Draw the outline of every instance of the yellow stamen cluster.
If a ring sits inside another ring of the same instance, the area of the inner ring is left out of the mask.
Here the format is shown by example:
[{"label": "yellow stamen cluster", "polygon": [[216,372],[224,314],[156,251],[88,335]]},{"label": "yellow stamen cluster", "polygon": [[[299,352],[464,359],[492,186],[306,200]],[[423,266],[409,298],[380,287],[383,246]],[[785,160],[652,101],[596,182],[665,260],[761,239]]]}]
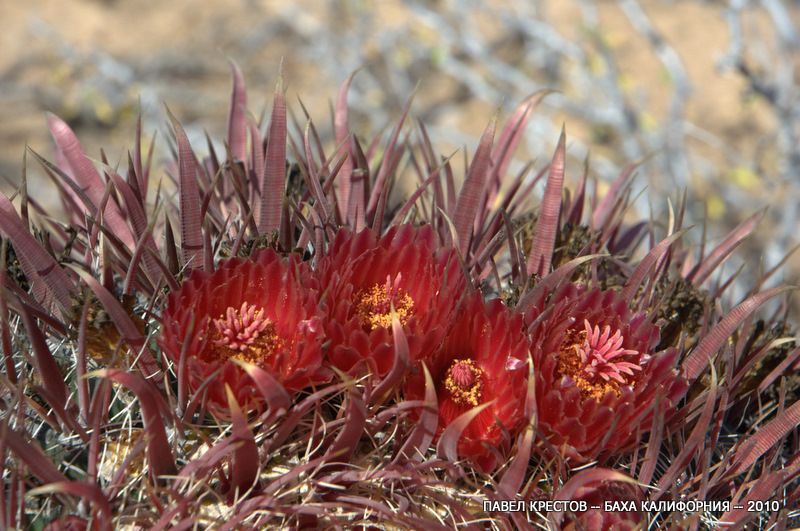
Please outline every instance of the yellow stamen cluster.
[{"label": "yellow stamen cluster", "polygon": [[455,403],[461,405],[470,405],[473,407],[478,406],[481,398],[483,383],[482,379],[483,370],[477,366],[472,359],[458,359],[453,361],[447,372],[447,376],[444,382],[444,387],[450,394]]},{"label": "yellow stamen cluster", "polygon": [[283,347],[284,343],[274,332],[266,335],[263,335],[245,350],[235,350],[217,347],[221,358],[226,359],[235,359],[256,365],[262,365],[267,358]]},{"label": "yellow stamen cluster", "polygon": [[389,328],[392,322],[392,306],[401,324],[405,325],[414,310],[414,302],[410,295],[404,290],[399,288],[393,290],[385,284],[375,284],[369,289],[360,291],[357,296],[356,312],[364,326],[372,330],[380,327]]}]

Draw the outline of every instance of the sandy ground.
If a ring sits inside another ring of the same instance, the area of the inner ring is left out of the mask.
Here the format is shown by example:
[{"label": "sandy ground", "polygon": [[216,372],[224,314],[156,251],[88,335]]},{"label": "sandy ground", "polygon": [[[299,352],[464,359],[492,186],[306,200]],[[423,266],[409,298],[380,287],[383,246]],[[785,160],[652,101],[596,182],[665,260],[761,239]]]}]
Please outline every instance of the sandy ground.
[{"label": "sandy ground", "polygon": [[[128,144],[138,97],[160,121],[149,126],[159,127],[164,115],[158,107],[164,101],[183,121],[201,120],[214,134],[223,132],[229,86],[226,58],[231,57],[241,64],[251,87],[252,108],[257,110],[269,94],[281,60],[290,89],[322,120],[339,83],[307,53],[313,48],[306,42],[317,31],[331,31],[330,25],[341,24],[338,31],[347,32],[355,23],[331,4],[306,0],[300,17],[289,26],[282,2],[219,0],[200,8],[195,0],[178,0],[174,2],[75,0],[68,3],[44,0],[20,2],[4,0],[0,28],[0,69],[3,105],[0,109],[0,162],[4,173],[12,177],[25,143],[46,152],[49,144],[42,111],[52,110],[73,123],[88,148],[121,148]],[[728,45],[728,30],[716,2],[644,2],[655,28],[671,42],[683,61],[692,83],[692,94],[687,104],[687,118],[701,126],[731,150],[754,158],[760,140],[776,126],[761,101],[747,97],[745,81],[733,71],[722,72],[716,65]],[[604,39],[620,62],[619,83],[623,90],[646,102],[647,114],[641,119],[657,123],[666,114],[670,101],[670,85],[657,55],[613,3],[602,3],[598,13]],[[448,111],[437,113],[437,123],[470,135],[478,135],[499,102],[473,102],[452,94],[454,83],[442,72],[431,70],[410,81],[421,83],[415,102],[422,109],[449,96]],[[378,70],[402,61],[402,57],[389,57],[382,66],[373,56],[380,53],[376,43],[381,30],[410,23],[401,2],[387,1],[374,8],[376,23],[359,37],[361,62]],[[580,44],[584,28],[577,13],[578,1],[541,2],[547,17],[566,39]],[[563,115],[571,135],[604,154],[613,154],[614,143],[568,114]],[[436,40],[430,29],[417,24],[411,40]],[[373,94],[374,104],[403,101],[404,94]],[[724,167],[724,154],[696,140],[697,149],[704,149]],[[479,29],[495,39],[504,28],[486,26]],[[561,85],[566,97],[584,98],[586,94],[573,94],[577,87]]]}]

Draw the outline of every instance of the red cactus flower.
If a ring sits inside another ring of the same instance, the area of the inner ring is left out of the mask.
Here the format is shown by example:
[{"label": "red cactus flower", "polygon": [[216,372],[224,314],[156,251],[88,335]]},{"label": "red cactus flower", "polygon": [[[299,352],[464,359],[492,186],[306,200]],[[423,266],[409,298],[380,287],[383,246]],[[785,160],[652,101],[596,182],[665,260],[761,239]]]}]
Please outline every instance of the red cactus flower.
[{"label": "red cactus flower", "polygon": [[448,328],[463,289],[464,281],[454,250],[438,246],[431,226],[418,227],[401,225],[390,228],[381,239],[368,229],[355,234],[343,229],[339,231],[328,254],[320,260],[319,269],[322,284],[326,291],[331,311],[326,327],[331,343],[328,356],[331,365],[345,371],[360,371],[366,368],[380,375],[387,373],[394,359],[393,339],[391,334],[392,312],[396,314],[407,336],[411,358],[415,360],[430,356],[439,346]]},{"label": "red cactus flower", "polygon": [[645,314],[631,315],[627,302],[615,291],[586,290],[571,284],[562,288],[530,315],[534,365],[536,369],[536,392],[539,429],[564,456],[579,463],[624,451],[635,442],[637,435],[648,431],[657,402],[661,413],[677,401],[685,389],[685,384],[676,371],[677,351],[673,349],[652,353],[659,340],[659,330]]},{"label": "red cactus flower", "polygon": [[[511,313],[498,299],[484,304],[481,294],[474,294],[466,300],[443,344],[442,348],[430,361],[430,372],[436,387],[439,410],[438,435],[459,416],[480,405],[494,402],[473,419],[463,432],[458,444],[458,456],[471,458],[483,471],[491,471],[496,465],[496,452],[489,448],[500,450],[511,443],[525,421],[524,413],[528,371],[526,363],[530,346],[521,316]],[[412,400],[423,399],[425,394],[425,378],[418,370],[408,378],[405,387],[405,398]]]},{"label": "red cactus flower", "polygon": [[229,385],[240,405],[247,410],[260,407],[260,398],[250,378],[231,360],[240,360],[256,365],[270,373],[289,390],[298,390],[323,379],[321,344],[324,339],[321,314],[317,306],[317,291],[307,285],[311,276],[306,265],[295,258],[284,260],[272,250],[262,250],[250,259],[228,259],[214,273],[194,271],[178,290],[170,295],[162,319],[162,330],[159,342],[164,352],[175,365],[180,363],[181,353],[185,350],[189,390],[195,392],[208,381],[208,409],[217,416],[225,417],[228,409],[225,384]]},{"label": "red cactus flower", "polygon": [[549,514],[554,528],[572,531],[603,531],[609,529],[625,531],[646,528],[647,518],[641,507],[644,497],[642,490],[633,479],[615,470],[597,467],[578,472],[554,495],[554,499],[585,502],[586,511]]}]

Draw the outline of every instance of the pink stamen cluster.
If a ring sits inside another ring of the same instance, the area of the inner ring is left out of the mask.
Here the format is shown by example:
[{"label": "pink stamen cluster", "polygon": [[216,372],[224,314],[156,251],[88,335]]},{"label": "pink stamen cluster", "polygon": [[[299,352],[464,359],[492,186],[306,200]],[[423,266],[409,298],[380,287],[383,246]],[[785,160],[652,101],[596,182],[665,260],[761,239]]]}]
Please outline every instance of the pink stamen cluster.
[{"label": "pink stamen cluster", "polygon": [[477,366],[473,360],[469,359],[456,359],[449,368],[444,383],[444,387],[449,393],[454,402],[461,405],[466,405],[477,406],[481,398],[483,385],[482,378],[483,374],[483,370]]},{"label": "pink stamen cluster", "polygon": [[[619,329],[612,335],[610,326],[606,325],[601,331],[598,325],[592,327],[588,321],[584,319],[585,337],[582,345],[575,347],[583,365],[583,370],[588,376],[593,377],[599,376],[605,381],[612,379],[622,384],[626,383],[623,375],[633,375],[635,371],[639,371],[643,369],[639,364],[619,359],[624,356],[638,355],[638,351],[622,348],[624,339]],[[646,361],[648,355],[640,355],[639,362]]]},{"label": "pink stamen cluster", "polygon": [[244,302],[239,310],[228,307],[225,314],[213,320],[213,324],[219,334],[220,338],[213,341],[214,345],[225,347],[233,350],[244,351],[258,339],[263,331],[273,322],[269,319],[264,317],[264,310]]},{"label": "pink stamen cluster", "polygon": [[466,388],[474,384],[475,380],[474,368],[469,364],[463,361],[458,361],[450,368],[450,374],[453,380],[459,387]]}]

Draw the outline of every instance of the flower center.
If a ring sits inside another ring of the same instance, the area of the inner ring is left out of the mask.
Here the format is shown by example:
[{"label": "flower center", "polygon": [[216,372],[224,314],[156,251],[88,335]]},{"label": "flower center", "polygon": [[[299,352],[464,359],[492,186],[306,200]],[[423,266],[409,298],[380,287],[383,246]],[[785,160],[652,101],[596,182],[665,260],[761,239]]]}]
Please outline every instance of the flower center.
[{"label": "flower center", "polygon": [[454,402],[460,405],[470,405],[474,407],[478,405],[481,395],[483,383],[482,378],[483,374],[483,370],[476,366],[472,359],[458,359],[453,361],[447,372],[447,375],[444,382],[445,389],[448,391]]},{"label": "flower center", "polygon": [[[560,348],[559,365],[559,372],[572,378],[585,395],[599,400],[610,390],[619,396],[621,385],[632,385],[634,372],[643,370],[641,364],[650,359],[647,355],[622,347],[624,339],[619,328],[613,332],[608,324],[602,330],[596,324],[593,328],[588,321],[584,319],[584,331],[569,330]],[[637,356],[634,362],[628,356]]]},{"label": "flower center", "polygon": [[410,295],[403,289],[398,286],[402,276],[398,273],[393,282],[389,276],[385,284],[374,284],[371,288],[362,290],[357,294],[356,313],[360,318],[363,325],[370,330],[378,328],[390,328],[392,321],[392,308],[396,314],[401,324],[405,325],[414,308],[414,302]]},{"label": "flower center", "polygon": [[273,322],[268,318],[264,316],[264,310],[244,301],[240,309],[230,307],[218,318],[213,320],[212,344],[216,347],[216,352],[221,359],[235,358],[251,363],[257,363],[283,345],[282,341],[276,334]]}]

